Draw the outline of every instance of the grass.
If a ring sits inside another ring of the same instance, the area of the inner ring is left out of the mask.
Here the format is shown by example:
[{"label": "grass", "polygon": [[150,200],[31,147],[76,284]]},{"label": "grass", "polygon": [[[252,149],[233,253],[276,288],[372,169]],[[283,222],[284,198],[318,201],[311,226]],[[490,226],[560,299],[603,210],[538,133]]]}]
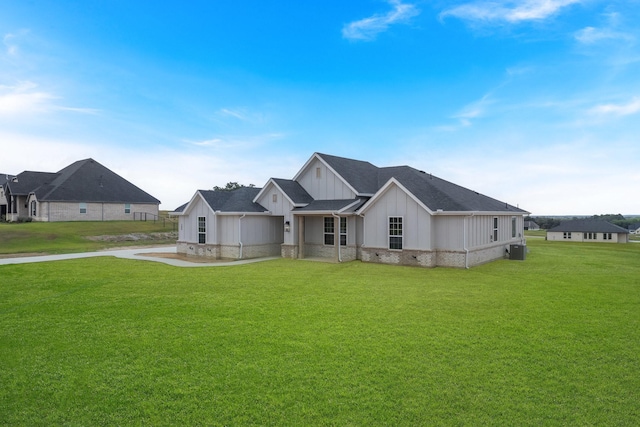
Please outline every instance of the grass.
[{"label": "grass", "polygon": [[[117,246],[137,245],[146,242],[134,241],[116,241],[112,242],[98,241],[93,241],[87,238],[92,236],[111,235],[124,235],[134,233],[144,233],[167,232],[173,231],[173,223],[161,221],[106,221],[104,222],[67,222],[45,223],[40,222],[20,223],[0,223],[0,254],[31,253],[64,253],[94,251]],[[153,244],[175,243],[175,239],[163,241],[154,241]]]},{"label": "grass", "polygon": [[149,262],[104,258],[0,267],[0,422],[9,425],[375,425],[579,425],[640,426],[640,244],[571,244],[532,239],[527,261],[498,261],[468,270],[399,267],[359,263],[329,264],[285,259],[241,266],[183,269]]}]

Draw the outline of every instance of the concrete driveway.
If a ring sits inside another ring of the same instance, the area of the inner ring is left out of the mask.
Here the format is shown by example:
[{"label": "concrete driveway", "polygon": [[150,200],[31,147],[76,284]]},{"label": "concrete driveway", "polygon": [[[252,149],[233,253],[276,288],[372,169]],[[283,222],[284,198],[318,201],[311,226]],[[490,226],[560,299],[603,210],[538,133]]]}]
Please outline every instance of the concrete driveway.
[{"label": "concrete driveway", "polygon": [[237,265],[263,261],[273,259],[277,259],[277,257],[230,261],[212,261],[211,263],[195,262],[186,261],[179,259],[160,257],[154,257],[147,254],[176,254],[176,246],[163,246],[161,247],[152,247],[132,249],[120,249],[95,252],[65,254],[34,256],[4,258],[0,258],[0,265],[24,264],[28,263],[57,261],[64,260],[86,258],[104,256],[112,256],[118,258],[158,262],[178,267],[207,267]]}]

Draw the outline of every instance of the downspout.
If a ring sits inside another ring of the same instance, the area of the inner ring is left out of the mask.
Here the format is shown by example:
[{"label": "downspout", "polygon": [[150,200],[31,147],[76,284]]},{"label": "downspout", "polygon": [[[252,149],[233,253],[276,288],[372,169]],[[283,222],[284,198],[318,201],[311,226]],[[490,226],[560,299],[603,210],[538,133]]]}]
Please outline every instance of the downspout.
[{"label": "downspout", "polygon": [[464,223],[464,239],[465,261],[465,268],[469,270],[469,259],[468,238],[468,219],[473,217],[476,213],[474,212],[470,214],[472,215],[465,216]]},{"label": "downspout", "polygon": [[243,255],[243,251],[242,234],[242,225],[241,227],[242,221],[241,221],[246,215],[246,213],[239,218],[239,244],[240,248],[239,253],[239,258],[237,259],[242,259]]},{"label": "downspout", "polygon": [[338,250],[338,261],[341,262],[342,262],[340,244],[340,216],[332,212],[332,216],[335,218],[338,218],[338,238],[336,244],[337,242]]}]

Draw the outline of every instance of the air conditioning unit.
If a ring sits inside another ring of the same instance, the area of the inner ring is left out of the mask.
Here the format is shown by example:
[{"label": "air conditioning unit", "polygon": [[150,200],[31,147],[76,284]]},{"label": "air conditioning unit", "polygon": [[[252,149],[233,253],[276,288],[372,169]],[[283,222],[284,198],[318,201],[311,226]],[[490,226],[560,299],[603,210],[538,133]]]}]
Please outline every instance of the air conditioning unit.
[{"label": "air conditioning unit", "polygon": [[509,259],[512,260],[524,260],[526,259],[526,255],[527,249],[526,245],[515,244],[511,244],[510,246],[509,255]]}]

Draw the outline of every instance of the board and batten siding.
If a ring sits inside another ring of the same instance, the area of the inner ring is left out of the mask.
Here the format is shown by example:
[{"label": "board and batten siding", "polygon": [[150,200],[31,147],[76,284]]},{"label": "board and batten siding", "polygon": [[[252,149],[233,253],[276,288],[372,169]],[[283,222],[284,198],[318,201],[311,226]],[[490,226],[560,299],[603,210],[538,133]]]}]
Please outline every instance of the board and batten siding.
[{"label": "board and batten siding", "polygon": [[[332,215],[328,214],[323,216],[305,216],[305,243],[316,244],[324,244],[324,217],[330,217],[336,220]],[[356,227],[360,227],[358,223],[358,218],[354,216],[346,216],[347,224],[347,245],[352,246],[357,244],[361,244],[361,242],[357,240],[358,231]]]},{"label": "board and batten siding", "polygon": [[433,243],[432,223],[433,219],[429,213],[404,191],[396,185],[392,185],[366,212],[364,222],[364,245],[367,247],[388,248],[389,244],[389,217],[403,217],[403,249],[409,249],[432,250]]},{"label": "board and batten siding", "polygon": [[304,189],[316,200],[352,199],[357,195],[334,173],[323,163],[317,159],[308,165],[307,169],[299,176],[297,180]]},{"label": "board and batten siding", "polygon": [[[521,241],[523,235],[524,219],[522,215],[455,215],[448,216],[444,215],[440,215],[435,218],[436,240],[436,248],[440,250],[458,250],[466,248],[471,249],[498,243],[507,243],[515,241]],[[494,228],[494,218],[498,218],[498,236],[497,240],[493,240]],[[515,237],[512,237],[513,232],[512,225],[513,218],[515,218]],[[465,229],[467,234],[465,239]]]},{"label": "board and batten siding", "polygon": [[216,232],[215,228],[216,220],[215,215],[201,197],[197,197],[192,204],[188,215],[182,216],[179,217],[179,240],[181,241],[193,243],[198,243],[198,217],[206,217],[206,243],[212,243],[216,241]]},{"label": "board and batten siding", "polygon": [[[271,182],[265,187],[262,196],[256,201],[263,207],[270,211],[271,215],[278,216],[277,221],[281,223],[282,233],[283,234],[282,243],[292,245],[297,243],[297,221],[294,221],[292,211],[294,207],[290,201],[285,196],[280,189]],[[284,234],[284,222],[289,220],[290,226],[290,231]]]}]

